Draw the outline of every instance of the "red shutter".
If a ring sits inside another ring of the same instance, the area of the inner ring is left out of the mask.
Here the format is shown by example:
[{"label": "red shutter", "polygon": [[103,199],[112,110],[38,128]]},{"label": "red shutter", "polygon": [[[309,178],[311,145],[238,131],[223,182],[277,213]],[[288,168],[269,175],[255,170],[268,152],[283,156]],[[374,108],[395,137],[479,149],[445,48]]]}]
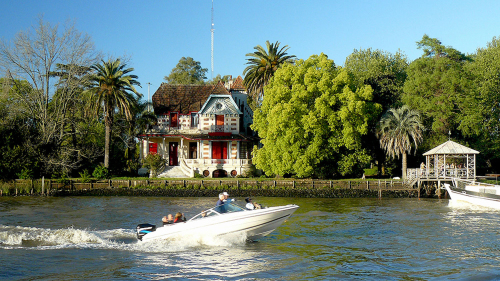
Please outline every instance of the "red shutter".
[{"label": "red shutter", "polygon": [[149,154],[157,154],[157,143],[149,143]]}]

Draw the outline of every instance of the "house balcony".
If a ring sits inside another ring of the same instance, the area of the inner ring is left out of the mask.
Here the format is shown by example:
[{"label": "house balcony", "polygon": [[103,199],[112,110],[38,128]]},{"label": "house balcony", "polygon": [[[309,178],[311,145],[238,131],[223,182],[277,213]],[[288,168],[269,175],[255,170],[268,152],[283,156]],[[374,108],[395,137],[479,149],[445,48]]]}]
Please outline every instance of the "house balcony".
[{"label": "house balcony", "polygon": [[174,134],[199,134],[203,132],[198,128],[196,127],[181,126],[177,126],[173,127],[165,125],[153,125],[155,126],[151,126],[149,130],[146,131],[152,133]]},{"label": "house balcony", "polygon": [[188,166],[193,167],[201,165],[206,167],[213,166],[227,165],[228,166],[238,166],[251,165],[253,160],[249,159],[184,159],[185,162]]}]

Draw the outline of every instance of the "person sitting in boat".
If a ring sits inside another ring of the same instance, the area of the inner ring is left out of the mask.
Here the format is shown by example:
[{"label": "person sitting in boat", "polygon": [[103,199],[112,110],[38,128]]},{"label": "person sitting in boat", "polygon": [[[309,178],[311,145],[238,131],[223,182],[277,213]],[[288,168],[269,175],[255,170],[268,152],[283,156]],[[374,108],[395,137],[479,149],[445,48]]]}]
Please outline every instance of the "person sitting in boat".
[{"label": "person sitting in boat", "polygon": [[172,224],[174,222],[174,218],[172,214],[168,214],[168,216],[164,216],[162,219],[163,225]]},{"label": "person sitting in boat", "polygon": [[220,193],[219,195],[219,199],[216,204],[216,207],[223,205],[224,205],[224,197],[223,193]]},{"label": "person sitting in boat", "polygon": [[255,208],[255,207],[253,203],[251,198],[247,197],[246,199],[245,197],[245,200],[247,204],[246,203],[246,208],[249,210],[254,210]]},{"label": "person sitting in boat", "polygon": [[173,221],[173,223],[185,222],[186,220],[186,219],[182,213],[178,212],[178,214],[177,212]]},{"label": "person sitting in boat", "polygon": [[260,209],[263,207],[259,204],[254,202],[253,203],[251,198],[248,197],[244,200],[247,202],[246,207],[247,209],[252,210],[256,209]]}]

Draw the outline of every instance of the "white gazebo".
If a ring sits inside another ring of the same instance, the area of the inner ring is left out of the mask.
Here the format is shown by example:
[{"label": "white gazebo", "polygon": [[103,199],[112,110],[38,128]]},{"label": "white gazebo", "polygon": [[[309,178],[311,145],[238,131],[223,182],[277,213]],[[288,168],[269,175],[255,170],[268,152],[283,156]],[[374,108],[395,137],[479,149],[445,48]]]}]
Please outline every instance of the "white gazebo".
[{"label": "white gazebo", "polygon": [[421,167],[416,169],[408,169],[407,174],[408,180],[413,186],[417,181],[420,187],[420,181],[434,181],[451,180],[451,178],[474,179],[476,178],[476,156],[479,152],[450,140],[422,154],[426,157],[426,162],[421,164]]}]

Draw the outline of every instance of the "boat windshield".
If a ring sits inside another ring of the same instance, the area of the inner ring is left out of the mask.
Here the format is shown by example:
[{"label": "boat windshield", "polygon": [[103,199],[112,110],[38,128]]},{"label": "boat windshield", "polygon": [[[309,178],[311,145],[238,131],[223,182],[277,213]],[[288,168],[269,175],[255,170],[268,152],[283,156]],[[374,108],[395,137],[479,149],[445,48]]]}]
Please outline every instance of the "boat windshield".
[{"label": "boat windshield", "polygon": [[244,211],[244,209],[237,205],[232,203],[226,203],[226,204],[209,209],[202,212],[191,219],[192,220],[199,219],[216,215],[219,215],[223,213],[227,213]]},{"label": "boat windshield", "polygon": [[235,212],[244,211],[244,209],[237,205],[232,203],[226,203],[223,205],[218,206],[214,208],[213,209],[213,210],[219,213],[228,213]]}]

